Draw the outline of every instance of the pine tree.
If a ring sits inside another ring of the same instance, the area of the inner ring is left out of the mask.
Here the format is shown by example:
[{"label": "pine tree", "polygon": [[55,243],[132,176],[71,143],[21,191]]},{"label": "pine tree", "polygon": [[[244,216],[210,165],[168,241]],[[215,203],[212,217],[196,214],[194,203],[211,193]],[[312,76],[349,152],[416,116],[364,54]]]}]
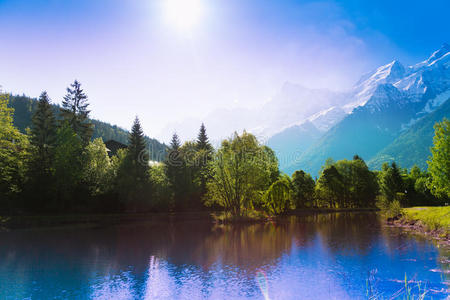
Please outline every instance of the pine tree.
[{"label": "pine tree", "polygon": [[202,123],[200,128],[197,140],[197,149],[200,150],[205,150],[209,152],[213,151],[212,150],[212,147],[209,141],[208,137],[206,133],[206,129],[203,123]]},{"label": "pine tree", "polygon": [[166,168],[167,177],[174,193],[174,197],[175,203],[178,207],[182,206],[183,190],[183,174],[184,168],[183,159],[180,151],[181,143],[178,134],[174,133],[169,147],[165,162]]},{"label": "pine tree", "polygon": [[170,150],[175,151],[179,151],[180,146],[181,148],[181,143],[179,138],[177,134],[175,133],[174,133],[171,140],[170,146]]},{"label": "pine tree", "polygon": [[133,174],[138,181],[145,182],[148,178],[149,160],[149,156],[146,147],[144,134],[138,117],[136,117],[129,137],[128,156],[130,160],[133,170]]},{"label": "pine tree", "polygon": [[129,144],[125,155],[119,165],[118,168],[116,180],[117,180],[116,187],[118,194],[120,200],[124,206],[126,211],[136,212],[147,209],[150,203],[147,201],[151,200],[150,193],[151,186],[149,181],[150,177],[149,157],[144,138],[144,134],[138,117],[136,117],[128,140]]},{"label": "pine tree", "polygon": [[90,111],[87,109],[89,105],[87,96],[81,88],[81,84],[76,80],[67,89],[67,93],[64,97],[62,104],[61,113],[64,121],[68,122],[76,134],[81,137],[86,146],[92,135],[92,126],[88,119]]},{"label": "pine tree", "polygon": [[41,170],[47,172],[51,164],[54,149],[56,141],[56,121],[47,92],[41,92],[36,110],[32,118],[31,139],[31,143],[35,148],[35,160],[41,163]]},{"label": "pine tree", "polygon": [[56,121],[47,92],[43,91],[40,95],[36,110],[32,118],[31,139],[32,150],[28,173],[29,180],[28,189],[29,195],[28,199],[33,202],[28,206],[35,211],[45,210],[46,200],[48,203],[53,195],[52,190],[53,165],[55,156],[57,133]]},{"label": "pine tree", "polygon": [[200,201],[202,197],[203,198],[207,191],[206,184],[209,176],[208,167],[208,163],[212,158],[213,148],[209,141],[204,124],[202,122],[199,132],[196,145],[198,153],[198,159],[197,157],[198,167],[198,175],[200,182]]}]

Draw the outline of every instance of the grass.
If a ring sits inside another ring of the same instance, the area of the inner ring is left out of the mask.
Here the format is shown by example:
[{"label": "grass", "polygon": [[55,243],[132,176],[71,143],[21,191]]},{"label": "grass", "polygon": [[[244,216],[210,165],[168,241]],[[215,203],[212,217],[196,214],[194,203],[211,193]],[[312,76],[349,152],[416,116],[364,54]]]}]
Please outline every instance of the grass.
[{"label": "grass", "polygon": [[261,211],[248,210],[248,211],[243,212],[245,213],[241,216],[236,216],[228,212],[213,213],[212,216],[215,222],[220,224],[231,223],[245,223],[264,222],[268,220],[268,218],[267,214]]},{"label": "grass", "polygon": [[417,207],[407,208],[403,209],[404,218],[409,221],[419,221],[429,230],[442,230],[446,234],[450,234],[450,206],[445,206],[441,207]]}]

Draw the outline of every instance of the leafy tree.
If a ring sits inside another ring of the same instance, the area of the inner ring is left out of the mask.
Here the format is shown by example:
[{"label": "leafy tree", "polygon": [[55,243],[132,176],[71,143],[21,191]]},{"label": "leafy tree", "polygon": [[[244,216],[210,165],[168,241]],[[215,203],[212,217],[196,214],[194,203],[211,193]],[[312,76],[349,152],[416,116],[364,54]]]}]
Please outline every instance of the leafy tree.
[{"label": "leafy tree", "polygon": [[26,197],[31,203],[28,204],[31,209],[35,211],[41,211],[46,209],[45,202],[49,202],[54,196],[53,185],[53,176],[54,174],[53,163],[55,155],[56,139],[56,131],[57,129],[55,116],[47,93],[44,91],[40,95],[37,107],[32,118],[31,139],[30,137],[31,149],[31,157],[29,161],[28,174],[29,179],[27,186],[28,194]]},{"label": "leafy tree", "polygon": [[379,175],[379,183],[381,195],[386,198],[387,202],[391,202],[397,197],[404,197],[400,195],[398,195],[405,192],[404,183],[400,171],[395,162],[392,162],[391,167],[387,163],[383,164],[381,173]]},{"label": "leafy tree", "polygon": [[336,207],[344,192],[343,189],[343,178],[334,165],[324,168],[317,182],[316,189],[315,193],[316,193],[318,199],[329,207]]},{"label": "leafy tree", "polygon": [[97,138],[92,142],[90,142],[86,148],[86,152],[85,157],[86,157],[86,161],[84,165],[83,177],[89,188],[91,195],[95,196],[103,194],[107,192],[111,187],[113,176],[113,171],[111,161],[108,154],[107,149],[101,138]]},{"label": "leafy tree", "polygon": [[447,118],[441,122],[435,124],[435,135],[433,139],[433,146],[431,149],[432,155],[428,162],[428,169],[431,175],[431,179],[428,186],[433,194],[434,195],[440,198],[450,198],[450,122]]},{"label": "leafy tree", "polygon": [[81,84],[76,80],[67,89],[67,93],[64,97],[62,104],[61,113],[63,120],[67,122],[71,126],[75,133],[79,135],[82,139],[84,144],[87,145],[91,137],[92,133],[92,126],[88,119],[90,111],[87,109],[89,105],[87,96],[81,88]]},{"label": "leafy tree", "polygon": [[57,203],[48,203],[49,206],[61,212],[66,212],[71,210],[78,206],[77,208],[81,208],[83,204],[79,199],[84,199],[84,195],[80,194],[79,189],[81,185],[83,174],[83,150],[81,138],[76,134],[68,123],[64,123],[57,131],[57,139],[55,153],[55,157],[53,167],[55,171],[55,184],[57,200]]},{"label": "leafy tree", "polygon": [[9,108],[8,105],[9,96],[5,94],[0,93],[0,200],[0,208],[8,209],[11,211],[18,206],[17,203],[13,203],[14,199],[21,191],[26,170],[26,162],[28,158],[28,151],[29,145],[28,138],[19,132],[20,131],[13,126],[13,109]]},{"label": "leafy tree", "polygon": [[341,206],[346,207],[370,207],[374,206],[376,196],[378,192],[378,188],[377,179],[374,173],[370,171],[363,159],[355,154],[353,160],[341,160],[336,163],[336,168],[342,176],[343,184],[343,194],[339,201]]},{"label": "leafy tree", "polygon": [[370,207],[374,206],[376,196],[378,192],[378,186],[375,173],[371,172],[362,158],[355,154],[352,160],[341,160],[337,162],[329,161],[324,167],[316,186],[316,197],[324,204],[330,207],[341,207],[345,208],[366,207]]},{"label": "leafy tree", "polygon": [[179,172],[178,186],[175,187],[177,192],[178,206],[184,208],[188,208],[190,209],[195,208],[200,209],[203,205],[202,200],[201,179],[202,181],[201,172],[201,168],[205,167],[202,163],[202,157],[200,157],[201,150],[197,150],[197,143],[189,141],[179,148],[179,152],[182,162],[181,167],[177,168]]},{"label": "leafy tree", "polygon": [[294,172],[292,176],[293,198],[296,208],[300,208],[311,207],[313,206],[314,198],[315,182],[313,178],[312,178],[310,174],[306,173],[302,170],[299,170]]},{"label": "leafy tree", "polygon": [[273,151],[259,144],[255,136],[244,131],[240,137],[236,132],[233,137],[223,141],[221,146],[215,155],[211,165],[212,176],[207,185],[207,205],[212,205],[216,204],[224,208],[236,216],[241,216],[244,209],[253,209],[255,204],[262,204],[262,195],[270,186],[274,181],[274,174],[278,174],[278,163]]},{"label": "leafy tree", "polygon": [[292,187],[290,179],[288,176],[282,176],[281,178],[274,182],[264,194],[264,207],[270,215],[278,215],[284,213],[292,207]]},{"label": "leafy tree", "polygon": [[152,205],[152,209],[158,211],[166,211],[170,210],[173,206],[173,192],[171,188],[169,180],[167,177],[164,166],[163,164],[158,164],[150,167],[150,180],[152,183],[152,194],[153,200]]}]

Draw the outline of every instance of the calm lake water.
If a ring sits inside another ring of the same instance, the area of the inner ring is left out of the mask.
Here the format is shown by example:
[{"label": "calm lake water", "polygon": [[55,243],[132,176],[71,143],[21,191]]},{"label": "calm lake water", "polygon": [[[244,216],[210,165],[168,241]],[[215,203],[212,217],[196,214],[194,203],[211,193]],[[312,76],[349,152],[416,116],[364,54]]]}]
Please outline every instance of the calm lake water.
[{"label": "calm lake water", "polygon": [[0,299],[248,299],[367,299],[374,294],[384,299],[394,295],[404,298],[405,273],[413,293],[418,294],[418,286],[427,291],[427,299],[444,299],[448,296],[450,252],[440,249],[425,239],[411,236],[395,228],[384,228],[374,213],[342,213],[297,217],[288,217],[273,224],[262,224],[234,226],[213,226],[207,218],[190,216],[164,218],[158,221],[87,229],[63,229],[19,230],[0,233]]}]

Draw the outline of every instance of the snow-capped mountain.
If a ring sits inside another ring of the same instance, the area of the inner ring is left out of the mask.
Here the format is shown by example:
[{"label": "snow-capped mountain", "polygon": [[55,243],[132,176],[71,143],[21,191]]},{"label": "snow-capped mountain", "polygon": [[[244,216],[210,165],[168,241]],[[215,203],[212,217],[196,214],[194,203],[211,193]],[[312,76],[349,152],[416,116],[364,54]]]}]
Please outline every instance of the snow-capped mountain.
[{"label": "snow-capped mountain", "polygon": [[349,93],[349,101],[340,108],[349,114],[324,134],[321,139],[307,150],[299,160],[285,170],[289,172],[299,168],[303,168],[310,172],[316,173],[322,164],[329,156],[336,159],[351,158],[355,153],[368,160],[375,155],[402,133],[424,117],[437,109],[450,98],[450,45],[444,44],[440,49],[436,51],[427,59],[415,65],[405,67],[397,60],[378,68],[374,72],[364,75],[355,85]]},{"label": "snow-capped mountain", "polygon": [[190,119],[167,127],[162,135],[163,140],[169,140],[172,133],[176,131],[183,139],[194,139],[201,122],[205,122],[210,136],[214,142],[229,136],[234,131],[240,132],[245,129],[257,135],[262,142],[266,141],[276,152],[280,160],[281,169],[289,173],[300,168],[315,174],[329,156],[337,159],[350,158],[356,153],[368,161],[385,147],[423,118],[443,105],[450,98],[450,45],[444,44],[441,48],[434,52],[425,60],[414,65],[405,67],[400,61],[395,60],[366,74],[347,92],[334,92],[324,89],[309,89],[297,84],[286,82],[271,100],[255,109],[233,108],[216,110],[202,119]]}]

